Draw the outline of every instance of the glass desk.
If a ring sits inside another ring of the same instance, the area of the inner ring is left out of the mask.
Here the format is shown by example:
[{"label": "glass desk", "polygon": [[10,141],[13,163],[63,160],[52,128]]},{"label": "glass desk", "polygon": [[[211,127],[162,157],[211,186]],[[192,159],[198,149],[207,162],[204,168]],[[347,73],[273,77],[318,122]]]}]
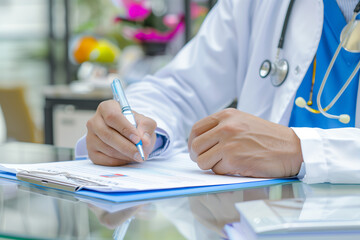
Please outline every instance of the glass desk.
[{"label": "glass desk", "polygon": [[[353,196],[360,196],[360,185],[333,185],[329,184],[307,185],[300,182],[227,192],[206,194],[154,200],[143,202],[136,202],[117,204],[91,199],[79,199],[76,195],[55,190],[36,187],[0,178],[0,239],[151,239],[226,239],[223,229],[225,224],[239,221],[240,215],[233,205],[238,202],[262,199],[269,199],[276,200],[290,198],[298,198],[303,199],[317,197],[329,197],[334,198],[346,195]],[[68,160],[73,158],[73,150],[44,145],[21,143],[11,143],[0,146],[1,162],[22,163]]]}]

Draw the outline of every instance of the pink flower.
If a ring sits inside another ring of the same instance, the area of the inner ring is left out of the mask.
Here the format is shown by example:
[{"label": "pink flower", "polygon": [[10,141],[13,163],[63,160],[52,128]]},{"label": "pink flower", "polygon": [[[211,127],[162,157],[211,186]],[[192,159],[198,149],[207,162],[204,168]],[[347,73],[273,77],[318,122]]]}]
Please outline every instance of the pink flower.
[{"label": "pink flower", "polygon": [[[133,25],[133,27],[124,27],[123,32],[124,36],[128,38],[142,43],[147,42],[166,43],[170,41],[181,31],[185,28],[184,19],[184,15],[178,15],[170,14],[162,16],[156,16],[151,14],[152,9],[151,8],[149,0],[113,0],[114,4],[123,9],[127,10],[127,16],[121,15],[117,16],[114,20],[116,22],[122,22]],[[202,8],[197,5],[193,5],[194,11],[192,11],[192,18],[204,13]],[[164,26],[162,26],[155,21],[162,21]]]},{"label": "pink flower", "polygon": [[148,17],[151,13],[151,9],[150,4],[148,0],[113,0],[113,2],[117,7],[121,8],[125,8],[127,12],[127,18],[130,20],[141,21]]},{"label": "pink flower", "polygon": [[133,5],[129,7],[128,11],[129,19],[132,20],[143,20],[147,17],[149,16],[151,11],[138,4],[133,4]]},{"label": "pink flower", "polygon": [[176,34],[184,29],[185,25],[183,20],[181,20],[174,29],[171,30],[166,32],[161,32],[155,29],[151,28],[140,29],[136,29],[132,34],[133,34],[132,38],[137,40],[140,42],[153,42],[164,43],[168,42],[172,40]]}]

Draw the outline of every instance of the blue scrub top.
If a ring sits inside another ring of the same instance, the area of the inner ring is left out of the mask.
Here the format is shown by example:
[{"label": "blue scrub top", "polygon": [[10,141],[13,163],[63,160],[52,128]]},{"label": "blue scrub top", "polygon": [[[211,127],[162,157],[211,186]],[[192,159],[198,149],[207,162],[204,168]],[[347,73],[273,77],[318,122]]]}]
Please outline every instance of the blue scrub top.
[{"label": "blue scrub top", "polygon": [[[340,9],[335,0],[324,0],[324,22],[322,34],[318,49],[316,55],[316,73],[312,99],[313,103],[312,108],[317,109],[316,99],[321,83],[326,71],[340,41],[340,35],[342,30],[347,23]],[[332,128],[351,127],[355,127],[355,114],[358,89],[359,71],[355,76],[350,84],[332,108],[327,112],[334,115],[347,114],[350,116],[350,123],[344,124],[335,119],[331,119],[327,118],[321,114],[314,114],[303,108],[298,107],[294,104],[289,124],[290,127],[316,127],[326,129]],[[353,71],[360,59],[360,53],[351,53],[342,48],[334,64],[327,81],[321,97],[321,102],[323,109],[331,102]],[[313,70],[313,62],[309,68],[297,92],[295,99],[298,97],[303,97],[307,103],[309,99]]]}]

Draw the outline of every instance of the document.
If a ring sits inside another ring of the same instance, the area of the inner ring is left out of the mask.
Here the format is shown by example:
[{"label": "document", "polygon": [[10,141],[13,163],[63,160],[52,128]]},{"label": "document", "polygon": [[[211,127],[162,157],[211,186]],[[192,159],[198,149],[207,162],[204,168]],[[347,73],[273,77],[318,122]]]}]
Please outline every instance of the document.
[{"label": "document", "polygon": [[143,163],[135,163],[117,167],[102,166],[93,164],[90,159],[82,160],[57,162],[33,164],[4,164],[0,165],[0,170],[6,172],[16,174],[18,179],[41,185],[52,187],[65,186],[64,190],[69,190],[68,186],[73,192],[82,189],[94,190],[100,192],[125,192],[155,190],[208,186],[255,182],[269,180],[262,178],[250,178],[238,176],[227,176],[214,174],[211,170],[207,171],[201,170],[189,157],[187,153],[181,153],[169,159],[164,159],[160,158],[147,161]]}]

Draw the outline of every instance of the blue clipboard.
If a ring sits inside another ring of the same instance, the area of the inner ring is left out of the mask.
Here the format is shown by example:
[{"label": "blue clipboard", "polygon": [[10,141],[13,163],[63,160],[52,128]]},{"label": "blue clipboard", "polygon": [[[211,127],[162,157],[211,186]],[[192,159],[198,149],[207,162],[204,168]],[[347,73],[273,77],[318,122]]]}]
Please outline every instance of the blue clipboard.
[{"label": "blue clipboard", "polygon": [[[110,193],[98,192],[90,190],[82,189],[76,192],[66,191],[65,192],[84,197],[88,197],[93,198],[104,200],[116,203],[121,203],[135,201],[139,201],[173,197],[184,196],[217,192],[226,191],[238,190],[250,188],[263,187],[272,185],[277,184],[281,184],[298,181],[298,178],[283,178],[281,179],[274,179],[261,181],[219,185],[208,186],[194,187],[189,187],[169,189],[151,190],[145,190],[130,192],[116,192]],[[5,179],[14,180],[21,183],[29,184],[28,182],[18,181],[15,174],[7,172],[0,171],[0,177]],[[32,185],[44,188],[48,188],[40,185],[32,184]],[[64,191],[63,189],[58,191]]]}]

